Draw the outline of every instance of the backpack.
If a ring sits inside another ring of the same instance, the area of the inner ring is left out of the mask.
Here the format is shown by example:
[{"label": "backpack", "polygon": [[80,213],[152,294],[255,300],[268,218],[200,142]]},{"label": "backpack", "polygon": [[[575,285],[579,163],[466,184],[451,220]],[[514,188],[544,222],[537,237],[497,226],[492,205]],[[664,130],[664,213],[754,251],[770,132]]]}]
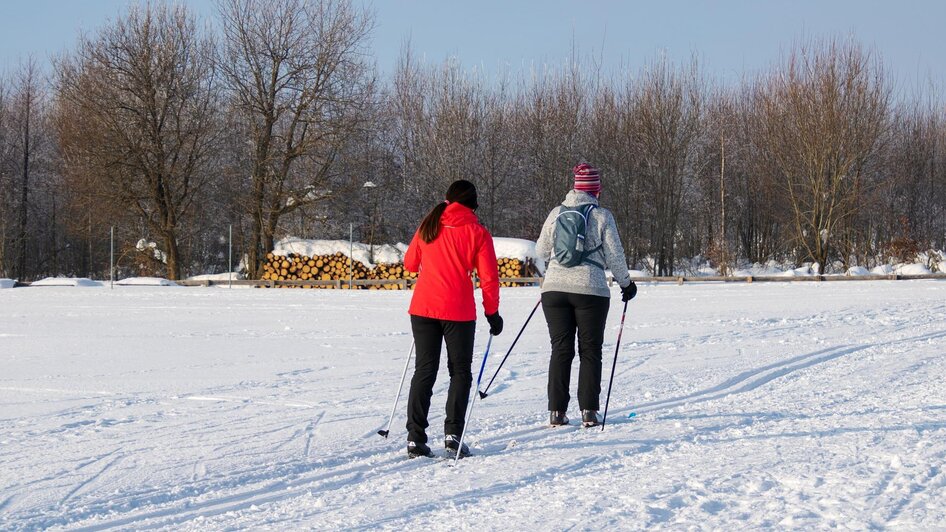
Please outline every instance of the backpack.
[{"label": "backpack", "polygon": [[603,265],[588,258],[602,248],[601,244],[593,249],[585,249],[585,241],[589,217],[597,205],[587,204],[575,208],[562,206],[555,220],[555,226],[553,232],[553,247],[552,256],[562,267],[572,267],[588,263],[604,269]]}]

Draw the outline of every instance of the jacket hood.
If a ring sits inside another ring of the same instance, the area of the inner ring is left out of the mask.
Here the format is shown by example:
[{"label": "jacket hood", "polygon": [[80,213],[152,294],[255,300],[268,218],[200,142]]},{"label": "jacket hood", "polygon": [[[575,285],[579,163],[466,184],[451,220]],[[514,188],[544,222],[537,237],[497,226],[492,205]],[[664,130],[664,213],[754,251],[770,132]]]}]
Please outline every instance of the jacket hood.
[{"label": "jacket hood", "polygon": [[583,205],[591,204],[598,205],[598,199],[592,195],[586,192],[574,190],[571,190],[566,196],[562,204],[567,207],[577,207]]},{"label": "jacket hood", "polygon": [[459,203],[454,202],[448,205],[441,218],[441,224],[445,226],[457,227],[480,222],[473,210]]}]

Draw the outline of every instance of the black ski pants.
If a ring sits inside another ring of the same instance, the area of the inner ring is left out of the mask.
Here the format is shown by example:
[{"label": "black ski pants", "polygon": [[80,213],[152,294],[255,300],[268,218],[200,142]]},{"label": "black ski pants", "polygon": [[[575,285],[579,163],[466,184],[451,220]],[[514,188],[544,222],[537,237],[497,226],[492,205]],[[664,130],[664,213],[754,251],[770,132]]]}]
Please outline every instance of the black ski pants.
[{"label": "black ski pants", "polygon": [[460,435],[463,429],[472,381],[471,365],[474,346],[475,321],[460,322],[435,319],[411,315],[411,323],[415,344],[415,368],[409,392],[407,429],[409,441],[424,443],[428,441],[425,430],[428,426],[428,416],[433,389],[439,368],[442,345],[445,341],[447,349],[447,360],[450,382],[446,405],[446,414],[444,426],[444,434]]},{"label": "black ski pants", "polygon": [[601,389],[602,357],[602,345],[610,301],[607,297],[559,292],[544,292],[542,296],[542,304],[549,330],[552,350],[549,368],[548,393],[548,410],[553,411],[567,411],[570,398],[569,389],[572,362],[575,356],[575,340],[577,331],[580,366],[579,370],[578,397],[580,410],[599,410],[599,397]]}]

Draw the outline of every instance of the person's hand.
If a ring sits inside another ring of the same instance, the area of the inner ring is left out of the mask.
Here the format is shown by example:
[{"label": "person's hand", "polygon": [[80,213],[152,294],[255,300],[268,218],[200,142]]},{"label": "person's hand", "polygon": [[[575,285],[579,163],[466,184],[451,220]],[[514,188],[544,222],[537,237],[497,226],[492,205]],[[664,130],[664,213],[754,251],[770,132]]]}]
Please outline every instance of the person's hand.
[{"label": "person's hand", "polygon": [[635,282],[631,281],[628,286],[622,288],[622,301],[627,302],[635,297],[637,293],[637,288]]},{"label": "person's hand", "polygon": [[498,312],[490,315],[486,315],[486,318],[490,326],[490,334],[494,336],[498,336],[502,332],[503,328],[503,320]]}]

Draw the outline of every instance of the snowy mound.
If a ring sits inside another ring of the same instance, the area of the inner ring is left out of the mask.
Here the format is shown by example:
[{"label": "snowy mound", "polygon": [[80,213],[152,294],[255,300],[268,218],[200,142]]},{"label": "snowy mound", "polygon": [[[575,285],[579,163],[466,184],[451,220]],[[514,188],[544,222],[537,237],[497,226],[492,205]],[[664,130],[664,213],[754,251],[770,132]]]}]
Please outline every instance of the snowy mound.
[{"label": "snowy mound", "polygon": [[871,271],[866,268],[858,266],[856,266],[848,269],[845,274],[847,276],[863,276],[870,275]]},{"label": "snowy mound", "polygon": [[11,288],[13,288],[15,284],[15,281],[11,279],[4,278],[0,278],[0,289]]},{"label": "snowy mound", "polygon": [[894,269],[890,266],[885,264],[886,265],[881,265],[874,268],[870,270],[871,274],[878,275],[889,275],[894,273]]},{"label": "snowy mound", "polygon": [[[373,258],[371,254],[371,245],[356,242],[352,244],[345,240],[312,240],[293,237],[287,237],[276,242],[273,253],[279,256],[285,256],[293,253],[309,257],[331,255],[338,253],[348,256],[352,255],[355,260],[370,268],[380,263],[402,263],[404,254],[408,248],[408,244],[400,243],[393,245],[383,244],[376,244],[373,248]],[[512,238],[494,237],[494,246],[497,258],[512,258],[524,261],[530,259],[536,264],[540,272],[544,271],[544,260],[540,260],[535,250],[535,242],[522,239]],[[196,277],[191,280],[204,280]]]},{"label": "snowy mound", "polygon": [[80,287],[100,287],[104,285],[100,282],[91,280],[87,278],[50,277],[30,283],[30,286],[37,286],[44,287],[57,286]]},{"label": "snowy mound", "polygon": [[545,265],[545,261],[539,258],[536,252],[536,243],[529,240],[514,238],[494,237],[493,240],[497,258],[502,258],[517,259],[522,261],[531,260],[535,263],[540,273],[544,273]]},{"label": "snowy mound", "polygon": [[629,270],[629,276],[632,278],[645,278],[650,276],[649,273],[641,271],[642,270]]},{"label": "snowy mound", "polygon": [[895,269],[897,274],[902,275],[927,275],[932,273],[925,265],[919,264],[900,264]]},{"label": "snowy mound", "polygon": [[114,282],[116,285],[123,286],[180,286],[175,283],[164,278],[150,277],[131,277]]},{"label": "snowy mound", "polygon": [[790,270],[785,271],[781,273],[777,274],[777,276],[784,277],[802,277],[811,276],[815,274],[812,270],[811,267],[806,265],[801,267]]},{"label": "snowy mound", "polygon": [[374,245],[373,262],[371,258],[371,246],[363,243],[355,243],[351,245],[347,240],[309,240],[292,237],[287,237],[276,242],[273,254],[283,256],[293,253],[306,256],[329,255],[340,253],[346,256],[353,255],[354,260],[363,263],[366,267],[371,268],[377,263],[398,263],[403,262],[403,253],[407,246],[402,244],[396,246],[386,245]]},{"label": "snowy mound", "polygon": [[239,280],[245,279],[242,273],[236,272],[226,273],[212,274],[205,274],[193,276],[187,278],[188,281],[218,281]]}]

